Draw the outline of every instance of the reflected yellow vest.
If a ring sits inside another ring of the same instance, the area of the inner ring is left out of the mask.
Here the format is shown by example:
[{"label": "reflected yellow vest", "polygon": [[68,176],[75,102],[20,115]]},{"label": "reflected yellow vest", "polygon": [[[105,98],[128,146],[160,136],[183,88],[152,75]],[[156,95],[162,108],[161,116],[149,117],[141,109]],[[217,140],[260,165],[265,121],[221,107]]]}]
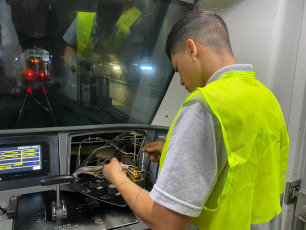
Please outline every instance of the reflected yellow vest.
[{"label": "reflected yellow vest", "polygon": [[[220,122],[229,165],[228,171],[219,193],[213,191],[208,199],[216,202],[206,202],[200,217],[194,218],[193,222],[199,229],[220,230],[243,230],[250,229],[250,224],[259,224],[268,222],[281,212],[280,195],[284,189],[287,161],[289,140],[286,127],[281,109],[274,95],[261,83],[255,79],[255,73],[239,71],[226,73],[218,80],[210,83],[203,88],[199,88],[187,97],[175,118],[170,128],[160,161],[160,169],[165,159],[169,141],[174,123],[183,106],[197,94],[204,98],[209,109]],[[221,182],[218,179],[217,184]]]},{"label": "reflected yellow vest", "polygon": [[117,28],[107,39],[104,43],[100,54],[94,54],[93,43],[91,38],[91,34],[93,26],[93,20],[95,13],[82,12],[78,13],[77,18],[77,48],[78,56],[89,57],[95,55],[100,55],[116,54],[119,50],[123,44],[130,30],[130,28],[133,24],[142,14],[136,7],[132,7],[119,17],[117,24]]}]

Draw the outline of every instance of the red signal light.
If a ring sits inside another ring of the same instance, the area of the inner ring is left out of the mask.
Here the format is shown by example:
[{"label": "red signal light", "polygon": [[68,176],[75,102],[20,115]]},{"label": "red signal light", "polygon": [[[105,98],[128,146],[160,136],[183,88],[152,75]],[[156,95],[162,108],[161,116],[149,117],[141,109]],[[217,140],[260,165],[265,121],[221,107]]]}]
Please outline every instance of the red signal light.
[{"label": "red signal light", "polygon": [[32,77],[34,75],[30,72],[29,72],[26,74],[30,77]]},{"label": "red signal light", "polygon": [[43,77],[46,75],[43,73],[41,73],[40,76]]}]

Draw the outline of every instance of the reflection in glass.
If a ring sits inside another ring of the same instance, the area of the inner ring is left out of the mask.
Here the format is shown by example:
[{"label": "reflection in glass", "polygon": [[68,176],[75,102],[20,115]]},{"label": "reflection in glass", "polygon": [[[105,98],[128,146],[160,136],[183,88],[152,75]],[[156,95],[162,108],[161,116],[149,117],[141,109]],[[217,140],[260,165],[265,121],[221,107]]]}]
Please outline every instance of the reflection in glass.
[{"label": "reflection in glass", "polygon": [[164,95],[173,74],[171,64],[164,52],[166,37],[171,27],[183,13],[192,9],[192,5],[178,1],[162,0],[87,0],[0,0],[0,129],[77,126],[105,124],[134,123],[149,124],[153,117]]}]

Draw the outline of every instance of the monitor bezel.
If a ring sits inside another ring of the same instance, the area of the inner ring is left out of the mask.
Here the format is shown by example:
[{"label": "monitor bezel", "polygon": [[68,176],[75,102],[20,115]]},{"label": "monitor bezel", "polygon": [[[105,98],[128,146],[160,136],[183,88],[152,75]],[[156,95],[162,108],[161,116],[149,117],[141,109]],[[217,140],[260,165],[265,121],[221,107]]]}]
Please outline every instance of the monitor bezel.
[{"label": "monitor bezel", "polygon": [[59,155],[59,140],[58,133],[42,132],[36,132],[28,131],[27,133],[23,133],[7,134],[4,136],[0,136],[0,145],[8,144],[21,143],[25,143],[25,144],[33,142],[37,143],[41,142],[45,142],[49,144],[49,159],[50,169],[47,175],[40,175],[27,178],[19,179],[13,179],[5,181],[0,181],[0,191],[2,191],[23,188],[27,188],[41,185],[40,180],[47,176],[59,175],[60,170],[59,163],[60,162]]}]

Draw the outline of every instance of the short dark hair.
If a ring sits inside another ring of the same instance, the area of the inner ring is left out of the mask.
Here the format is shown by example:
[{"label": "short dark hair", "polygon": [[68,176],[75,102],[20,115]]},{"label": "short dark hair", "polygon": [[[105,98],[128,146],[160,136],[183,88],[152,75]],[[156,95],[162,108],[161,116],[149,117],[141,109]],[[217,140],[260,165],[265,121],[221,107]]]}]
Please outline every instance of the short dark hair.
[{"label": "short dark hair", "polygon": [[212,12],[208,11],[193,11],[189,12],[181,18],[179,20],[172,28],[167,38],[166,45],[166,53],[171,61],[171,53],[175,53],[185,50],[186,39],[192,39],[210,48],[214,52],[218,54],[225,54],[225,53],[233,55],[228,32],[226,24],[220,16]]},{"label": "short dark hair", "polygon": [[123,7],[121,1],[122,0],[99,0],[97,3],[97,14],[101,19],[104,23],[109,24],[115,24],[119,18],[122,12]]}]

